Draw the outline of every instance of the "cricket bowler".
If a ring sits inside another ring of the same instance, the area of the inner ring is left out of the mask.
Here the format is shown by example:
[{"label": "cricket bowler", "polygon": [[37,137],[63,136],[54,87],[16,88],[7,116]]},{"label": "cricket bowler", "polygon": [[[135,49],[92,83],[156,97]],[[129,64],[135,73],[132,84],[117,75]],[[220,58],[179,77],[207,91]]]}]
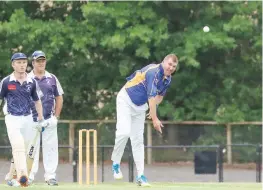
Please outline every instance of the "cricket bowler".
[{"label": "cricket bowler", "polygon": [[156,110],[158,105],[161,103],[166,92],[171,83],[172,74],[175,72],[178,64],[178,57],[174,54],[168,54],[160,64],[150,64],[135,72],[125,80],[128,80],[118,94],[116,102],[117,118],[115,144],[111,159],[112,159],[113,163],[112,167],[113,173],[115,179],[122,179],[123,177],[120,168],[120,164],[127,141],[130,137],[132,147],[132,151],[137,171],[137,176],[136,181],[139,186],[150,186],[147,179],[144,174],[144,140],[143,138],[146,113],[149,107],[149,116],[152,120],[154,128],[161,133],[163,125],[157,116]]}]

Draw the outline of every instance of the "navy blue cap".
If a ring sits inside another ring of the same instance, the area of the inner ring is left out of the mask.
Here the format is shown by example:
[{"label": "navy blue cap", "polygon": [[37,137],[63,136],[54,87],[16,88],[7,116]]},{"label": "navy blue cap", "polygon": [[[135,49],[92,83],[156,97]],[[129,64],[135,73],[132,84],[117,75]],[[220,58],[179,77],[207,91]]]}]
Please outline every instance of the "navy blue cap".
[{"label": "navy blue cap", "polygon": [[37,59],[41,57],[45,58],[46,59],[45,53],[43,51],[37,50],[39,51],[35,51],[32,55],[32,59],[36,60]]},{"label": "navy blue cap", "polygon": [[11,56],[11,61],[16,60],[23,59],[27,59],[27,56],[23,53],[18,52],[18,53],[13,54],[12,58]]}]

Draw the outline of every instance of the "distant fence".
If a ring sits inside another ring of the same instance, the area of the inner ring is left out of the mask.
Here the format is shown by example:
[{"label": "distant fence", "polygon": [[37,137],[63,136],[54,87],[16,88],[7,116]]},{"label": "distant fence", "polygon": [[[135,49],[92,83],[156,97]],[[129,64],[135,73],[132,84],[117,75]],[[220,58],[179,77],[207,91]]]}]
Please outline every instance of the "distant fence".
[{"label": "distant fence", "polygon": [[[163,124],[186,125],[184,126],[191,125],[211,125],[215,126],[218,125],[222,125],[226,127],[226,134],[227,138],[226,145],[231,145],[232,143],[232,132],[231,127],[234,126],[243,126],[248,125],[261,126],[263,122],[241,122],[223,123],[219,123],[212,121],[184,121],[180,122],[172,121],[162,121]],[[69,125],[69,145],[73,147],[74,147],[75,137],[75,125],[80,123],[85,124],[99,124],[112,123],[116,123],[116,120],[61,120],[58,122],[63,123],[68,123]],[[146,124],[146,128],[147,140],[146,146],[150,147],[153,146],[152,141],[152,122],[150,121],[146,121],[145,124]],[[230,164],[232,163],[232,148],[231,146],[227,146],[227,163]],[[147,149],[146,156],[147,154],[147,164],[151,164],[152,162],[152,149]],[[69,156],[71,162],[73,158],[73,152],[69,150]]]},{"label": "distant fence", "polygon": [[[250,122],[240,122],[222,123],[218,123],[214,121],[179,121],[181,122],[173,121],[162,121],[163,124],[184,125],[184,126],[191,125],[203,125],[203,126],[207,125],[218,126],[220,125],[225,127],[226,129],[226,141],[225,143],[221,143],[226,144],[227,150],[227,163],[230,164],[232,163],[232,146],[228,146],[232,144],[232,129],[231,131],[232,126],[244,126],[249,125],[258,126],[262,126],[262,122],[258,121]],[[59,120],[59,123],[69,124],[69,130],[69,146],[71,147],[75,147],[75,132],[76,124],[96,124],[98,125],[103,124],[116,123],[116,120]],[[151,147],[153,146],[152,135],[152,122],[150,121],[146,121],[145,123],[146,127],[146,131],[147,139],[146,147]],[[148,148],[146,152],[146,156],[147,158],[146,163],[151,165],[152,161],[152,149]],[[69,148],[69,161],[72,162],[73,160],[73,150]],[[5,120],[2,118],[0,118],[0,120]]]},{"label": "distant fence", "polygon": [[[226,145],[212,145],[208,146],[196,145],[195,146],[189,145],[171,145],[169,146],[145,146],[146,149],[192,149],[194,153],[201,150],[199,149],[208,149],[216,152],[217,158],[217,171],[214,175],[218,176],[217,178],[218,182],[224,182],[224,154]],[[248,145],[236,144],[228,145],[232,147],[237,146],[244,147],[248,146],[256,152],[256,156],[252,159],[256,165],[255,172],[255,182],[261,182],[262,176],[261,177],[262,171],[262,145],[256,145],[252,144]],[[61,149],[71,149],[73,153],[73,159],[71,163],[73,168],[72,169],[72,181],[77,183],[78,179],[78,146],[73,147],[71,146],[64,145],[58,147]],[[108,148],[113,148],[113,145],[97,145],[98,149],[100,153],[98,157],[99,158],[98,163],[101,169],[100,174],[102,184],[105,180],[105,172],[104,167],[105,169],[104,162],[107,161],[105,154],[105,150]],[[128,153],[128,182],[134,182],[134,164],[130,141],[125,149]],[[5,149],[11,149],[11,146],[0,146],[0,150]],[[86,148],[84,145],[82,148]],[[195,158],[192,158],[192,162],[193,160]],[[193,169],[194,172],[194,166]]]}]

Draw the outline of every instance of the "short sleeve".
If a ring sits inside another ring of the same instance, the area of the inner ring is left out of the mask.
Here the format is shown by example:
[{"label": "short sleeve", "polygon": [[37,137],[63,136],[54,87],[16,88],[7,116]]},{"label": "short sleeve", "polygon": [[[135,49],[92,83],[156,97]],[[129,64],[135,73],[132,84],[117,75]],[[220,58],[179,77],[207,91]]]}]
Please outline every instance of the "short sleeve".
[{"label": "short sleeve", "polygon": [[54,76],[56,81],[56,83],[54,91],[54,95],[55,97],[60,96],[64,94],[64,92],[60,83],[58,79],[56,79],[58,78]]},{"label": "short sleeve", "polygon": [[163,96],[166,94],[167,88],[164,89],[158,93],[158,95]]},{"label": "short sleeve", "polygon": [[33,85],[31,94],[33,101],[38,101],[43,95],[42,90],[41,92],[40,88],[35,80],[33,78]]},{"label": "short sleeve", "polygon": [[0,98],[3,99],[6,97],[7,93],[7,84],[5,83],[5,79],[3,79],[0,83]]},{"label": "short sleeve", "polygon": [[165,96],[166,93],[168,88],[169,88],[170,84],[171,84],[171,80],[166,80],[164,83],[164,88],[163,89],[159,91],[158,95],[163,96]]}]

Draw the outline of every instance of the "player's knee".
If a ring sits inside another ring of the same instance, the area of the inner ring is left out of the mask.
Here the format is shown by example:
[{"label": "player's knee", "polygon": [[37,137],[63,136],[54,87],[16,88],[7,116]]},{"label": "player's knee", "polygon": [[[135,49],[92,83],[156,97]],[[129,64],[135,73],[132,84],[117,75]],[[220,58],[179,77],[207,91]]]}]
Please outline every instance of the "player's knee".
[{"label": "player's knee", "polygon": [[116,135],[116,137],[122,137],[127,138],[125,137],[129,138],[130,136],[130,130],[117,130]]},{"label": "player's knee", "polygon": [[133,136],[131,137],[131,141],[132,145],[136,146],[143,145],[143,135],[138,135],[140,136]]}]

